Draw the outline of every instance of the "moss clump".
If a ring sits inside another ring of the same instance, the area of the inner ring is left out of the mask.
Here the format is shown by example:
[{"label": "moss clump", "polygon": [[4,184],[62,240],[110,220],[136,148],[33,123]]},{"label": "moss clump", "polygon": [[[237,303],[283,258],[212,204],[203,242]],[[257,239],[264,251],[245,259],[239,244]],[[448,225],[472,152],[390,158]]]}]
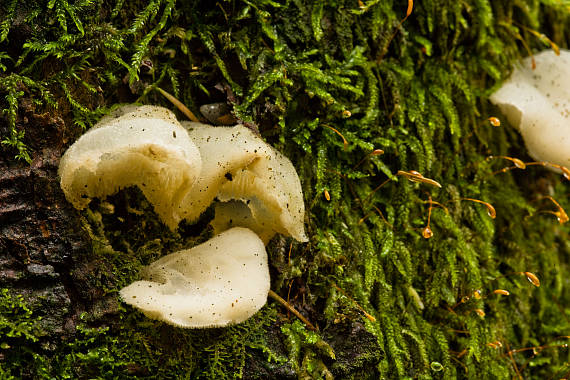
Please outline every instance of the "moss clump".
[{"label": "moss clump", "polygon": [[[197,114],[202,103],[229,102],[237,118],[250,124],[293,161],[303,182],[311,243],[301,246],[277,237],[270,245],[273,288],[321,328],[319,333],[310,333],[297,323],[288,324],[272,304],[246,325],[261,335],[271,316],[280,324],[290,366],[299,376],[328,377],[334,367],[331,352],[316,345],[327,342],[326,332],[339,323],[362,322],[375,337],[379,354],[374,370],[384,378],[516,377],[543,378],[568,376],[570,357],[564,336],[570,328],[570,302],[568,225],[560,225],[547,212],[554,207],[541,197],[550,194],[568,211],[567,181],[537,166],[493,174],[510,163],[486,157],[504,155],[529,161],[521,140],[510,126],[492,127],[486,119],[499,115],[486,98],[506,78],[514,62],[531,51],[549,48],[551,41],[567,49],[570,39],[570,12],[566,4],[554,1],[416,1],[411,15],[401,24],[406,12],[404,3],[389,1],[279,1],[268,0],[211,2],[63,0],[25,2],[12,0],[4,4],[0,32],[0,89],[7,126],[2,128],[3,138],[20,158],[35,157],[37,143],[28,139],[34,127],[25,123],[19,100],[34,97],[38,111],[43,107],[68,121],[65,136],[80,134],[114,103],[137,101],[167,105],[154,89],[158,86],[174,94]],[[184,370],[204,377],[243,376],[248,347],[265,350],[262,340],[252,345],[237,343],[246,335],[241,326],[217,332],[180,332],[156,325],[132,312],[120,312],[124,318],[83,349],[104,358],[107,350],[119,356],[139,350],[149,371],[168,359],[168,370],[162,376]],[[135,277],[137,262],[134,236],[122,236],[119,218],[111,215],[98,222],[111,251],[126,253],[134,260],[110,259],[119,276],[108,284],[108,290]],[[175,246],[201,239],[207,219],[198,228],[184,227],[178,236],[169,236],[163,243]],[[442,184],[441,189],[407,181],[395,174],[400,170],[416,170]],[[160,226],[151,229],[143,217],[128,226],[149,241],[159,238]],[[165,336],[177,336],[189,350],[176,354],[164,348]],[[143,344],[135,345],[122,331],[164,331],[138,337]],[[117,367],[105,367],[94,359],[90,368],[100,374],[121,373]],[[489,219],[486,206],[462,199],[473,198],[493,204],[498,218]],[[162,243],[141,247],[150,255],[159,255]],[[540,277],[540,288],[528,282],[524,271]],[[429,216],[433,238],[421,237]],[[63,347],[55,362],[63,363],[67,348]],[[494,293],[498,288],[510,291],[510,297]],[[446,208],[434,204],[429,215],[429,197]],[[376,149],[383,149],[385,155],[369,155]],[[223,355],[229,346],[235,355]],[[376,321],[364,317],[363,309]],[[146,355],[154,350],[164,355]]]},{"label": "moss clump", "polygon": [[[111,378],[131,378],[142,377],[165,378],[190,376],[194,378],[233,378],[242,371],[246,358],[246,349],[255,350],[267,347],[265,331],[270,323],[275,320],[275,313],[269,310],[263,311],[243,324],[226,329],[214,329],[198,331],[178,329],[151,322],[140,316],[122,309],[115,327],[88,327],[89,319],[86,314],[82,315],[73,339],[54,346],[44,346],[33,327],[37,321],[20,296],[14,297],[2,291],[0,330],[5,334],[0,347],[3,357],[0,373],[2,379],[32,378],[36,379]],[[264,348],[264,353],[276,359],[274,354]]]},{"label": "moss clump", "polygon": [[[38,341],[35,323],[36,322],[32,316],[32,312],[26,305],[21,295],[14,295],[7,289],[0,290],[0,336],[2,336],[0,343],[0,351],[3,361],[10,363],[14,361],[18,361],[22,355],[29,354],[27,346]],[[5,379],[14,379],[13,369],[11,365],[6,366],[0,362],[0,378]]]}]

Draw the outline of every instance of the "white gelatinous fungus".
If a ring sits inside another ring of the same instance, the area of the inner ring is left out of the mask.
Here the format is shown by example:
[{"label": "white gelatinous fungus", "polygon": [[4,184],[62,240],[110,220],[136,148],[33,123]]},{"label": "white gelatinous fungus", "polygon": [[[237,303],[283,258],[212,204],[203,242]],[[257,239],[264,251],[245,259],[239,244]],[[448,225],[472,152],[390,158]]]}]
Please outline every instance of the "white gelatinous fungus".
[{"label": "white gelatinous fungus", "polygon": [[199,246],[168,255],[154,262],[143,271],[144,281],[137,281],[121,290],[120,295],[125,302],[140,309],[148,317],[164,321],[177,326],[192,328],[220,327],[241,322],[252,316],[266,303],[270,282],[266,251],[263,243],[257,235],[249,229],[237,227],[225,231]]},{"label": "white gelatinous fungus", "polygon": [[559,57],[551,49],[535,55],[536,67],[533,71],[530,57],[523,60],[522,64],[516,66],[510,78],[490,98],[491,102],[498,105],[503,113],[507,116],[509,123],[518,128],[523,137],[529,153],[536,161],[545,161],[570,168],[570,51],[560,50]]},{"label": "white gelatinous fungus", "polygon": [[164,223],[173,229],[177,226],[182,217],[177,214],[179,204],[200,173],[201,167],[200,153],[172,112],[165,108],[153,106],[125,106],[106,117],[82,136],[66,151],[60,163],[59,172],[62,188],[68,201],[79,209],[85,208],[93,197],[103,198],[129,186],[138,186]]},{"label": "white gelatinous fungus", "polygon": [[182,218],[194,222],[217,197],[216,214],[212,224],[217,235],[202,245],[165,256],[145,268],[142,281],[138,281],[122,289],[119,293],[125,302],[140,309],[148,316],[180,327],[218,327],[241,322],[250,317],[265,304],[270,284],[265,244],[277,231],[301,241],[307,240],[304,230],[304,206],[300,180],[291,162],[245,126],[216,127],[190,122],[183,127],[169,110],[161,107],[128,105],[120,108],[104,118],[70,147],[61,159],[59,171],[62,188],[68,200],[78,209],[84,209],[94,197],[103,198],[129,186],[138,186],[164,223],[174,230]]},{"label": "white gelatinous fungus", "polygon": [[307,241],[304,229],[304,205],[301,184],[294,167],[286,157],[266,143],[252,131],[243,125],[231,127],[215,127],[198,123],[183,122],[191,138],[198,147],[202,158],[202,172],[192,189],[183,200],[180,213],[191,222],[197,219],[216,197],[221,201],[240,200],[247,204],[254,219],[265,228],[293,237],[299,241]]}]

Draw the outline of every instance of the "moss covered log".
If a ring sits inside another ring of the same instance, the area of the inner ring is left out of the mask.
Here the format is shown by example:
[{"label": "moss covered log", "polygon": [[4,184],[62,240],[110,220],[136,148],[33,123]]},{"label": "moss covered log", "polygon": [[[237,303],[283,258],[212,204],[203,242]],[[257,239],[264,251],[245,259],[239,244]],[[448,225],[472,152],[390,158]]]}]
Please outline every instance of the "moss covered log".
[{"label": "moss covered log", "polygon": [[[0,140],[0,362],[0,378],[291,378],[554,379],[570,377],[570,228],[557,220],[555,199],[563,209],[570,210],[568,179],[537,165],[519,169],[501,155],[531,162],[521,138],[505,120],[494,126],[501,113],[488,102],[488,96],[501,85],[520,58],[545,49],[570,47],[570,4],[563,0],[380,1],[376,0],[225,0],[220,2],[168,0],[6,0],[0,3]],[[118,289],[138,278],[139,269],[167,252],[201,242],[210,237],[211,209],[194,225],[182,225],[175,233],[162,226],[141,193],[131,188],[77,213],[64,199],[57,181],[57,161],[67,146],[117,104],[137,102],[171,107],[158,88],[173,94],[198,116],[203,104],[222,103],[229,107],[224,119],[245,123],[293,161],[303,183],[310,243],[298,244],[288,238],[276,237],[268,245],[273,289],[319,328],[314,332],[272,299],[254,318],[228,329],[179,330],[149,319],[118,301]],[[432,182],[399,174],[416,170]]]}]

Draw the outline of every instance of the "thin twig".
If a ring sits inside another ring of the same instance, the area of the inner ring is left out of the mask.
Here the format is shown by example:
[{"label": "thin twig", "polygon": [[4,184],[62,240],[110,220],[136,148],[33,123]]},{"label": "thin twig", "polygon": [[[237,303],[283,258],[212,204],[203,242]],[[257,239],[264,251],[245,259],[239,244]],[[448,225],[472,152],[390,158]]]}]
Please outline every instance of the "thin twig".
[{"label": "thin twig", "polygon": [[302,315],[292,306],[285,300],[272,290],[269,290],[269,291],[268,295],[272,298],[280,303],[291,312],[296,316],[303,322],[312,330],[317,330],[315,326],[313,325]]},{"label": "thin twig", "polygon": [[173,104],[186,116],[192,121],[197,122],[199,122],[199,119],[181,102],[172,95],[167,92],[159,87],[156,87],[159,92],[164,96]]}]

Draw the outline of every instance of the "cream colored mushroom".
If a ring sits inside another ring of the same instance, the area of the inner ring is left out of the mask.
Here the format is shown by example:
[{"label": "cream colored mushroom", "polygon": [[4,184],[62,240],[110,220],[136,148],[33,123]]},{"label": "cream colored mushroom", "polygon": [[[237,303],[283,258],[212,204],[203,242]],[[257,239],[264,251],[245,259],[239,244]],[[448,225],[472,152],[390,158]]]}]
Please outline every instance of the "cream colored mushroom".
[{"label": "cream colored mushroom", "polygon": [[162,107],[148,106],[126,106],[117,110],[111,115],[103,119],[95,126],[78,139],[65,153],[60,163],[59,172],[61,180],[61,186],[69,202],[79,209],[85,208],[94,197],[103,198],[129,186],[138,186],[164,223],[173,229],[177,226],[182,217],[177,214],[179,204],[199,175],[201,168],[200,153],[172,112]]},{"label": "cream colored mushroom", "polygon": [[277,232],[292,236],[301,242],[307,240],[304,230],[304,206],[300,181],[290,161],[245,126],[215,127],[188,122],[185,129],[178,122],[172,112],[160,107],[131,105],[120,108],[104,118],[67,150],[60,163],[61,186],[68,200],[78,209],[85,208],[94,197],[103,198],[129,186],[138,186],[164,222],[173,230],[182,218],[194,222],[216,197],[221,201],[216,207],[216,215],[212,223],[218,235],[202,245],[168,255],[149,265],[142,273],[146,280],[136,282],[122,289],[120,293],[124,301],[140,309],[148,316],[182,327],[211,327],[239,323],[250,317],[264,305],[269,291],[269,273],[264,245]]},{"label": "cream colored mushroom", "polygon": [[545,161],[570,168],[570,51],[561,50],[558,57],[551,49],[535,55],[536,68],[532,70],[532,60],[529,56],[521,64],[516,66],[510,78],[490,98],[491,102],[498,105],[511,124],[519,130],[523,137],[529,153],[536,161]]},{"label": "cream colored mushroom", "polygon": [[254,219],[264,228],[290,236],[300,241],[307,241],[304,229],[304,206],[301,185],[294,167],[288,159],[263,141],[259,136],[243,125],[231,127],[214,127],[198,123],[183,122],[194,142],[199,148],[203,164],[201,175],[185,198],[181,205],[181,213],[191,222],[197,219],[216,197],[221,201],[240,200],[247,204]]},{"label": "cream colored mushroom", "polygon": [[125,302],[140,309],[148,317],[164,321],[177,326],[191,328],[219,327],[242,322],[257,312],[266,302],[270,284],[267,256],[263,242],[252,230],[237,227],[227,230],[204,243],[191,249],[180,251],[166,256],[154,262],[143,271],[144,281],[138,281],[122,289],[119,293]]}]

